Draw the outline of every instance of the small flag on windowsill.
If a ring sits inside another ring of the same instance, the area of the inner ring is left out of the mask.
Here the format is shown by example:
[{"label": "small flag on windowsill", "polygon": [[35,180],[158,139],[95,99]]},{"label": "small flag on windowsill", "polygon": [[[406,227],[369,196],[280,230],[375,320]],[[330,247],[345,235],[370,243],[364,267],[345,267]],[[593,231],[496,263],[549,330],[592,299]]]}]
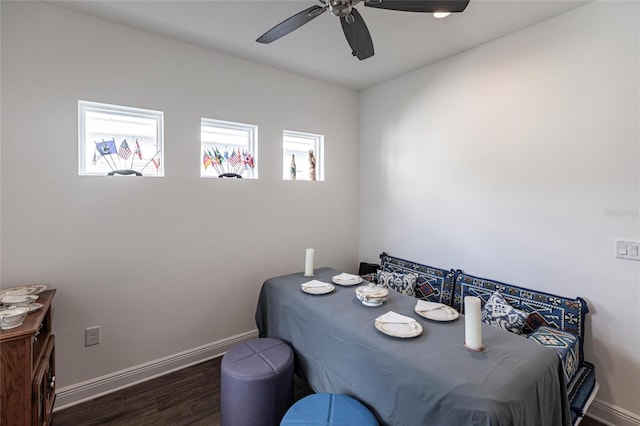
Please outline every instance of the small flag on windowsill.
[{"label": "small flag on windowsill", "polygon": [[103,156],[107,155],[116,154],[117,152],[116,146],[115,144],[115,140],[110,140],[106,141],[98,142],[96,144],[96,148],[99,153]]},{"label": "small flag on windowsill", "polygon": [[123,140],[117,152],[119,157],[124,159],[128,159],[131,155],[131,150],[125,138]]}]

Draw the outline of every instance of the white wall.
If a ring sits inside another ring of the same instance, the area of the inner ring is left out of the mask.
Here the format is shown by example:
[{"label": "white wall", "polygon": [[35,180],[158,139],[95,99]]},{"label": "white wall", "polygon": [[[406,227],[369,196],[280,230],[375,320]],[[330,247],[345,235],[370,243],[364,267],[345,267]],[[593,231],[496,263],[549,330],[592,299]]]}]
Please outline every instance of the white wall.
[{"label": "white wall", "polygon": [[460,268],[469,273],[570,297],[581,296],[588,300],[591,311],[587,324],[585,357],[595,364],[601,388],[593,413],[617,424],[640,424],[640,262],[615,259],[613,241],[617,238],[640,240],[639,67],[639,8],[636,2],[606,2],[591,4],[362,92],[361,97],[361,180],[360,256],[364,259],[377,262],[380,251],[443,268]]},{"label": "white wall", "polygon": [[[56,289],[54,326],[57,342],[57,376],[60,389],[254,330],[255,305],[262,282],[268,277],[303,270],[306,246],[316,248],[316,264],[356,273],[358,257],[358,97],[357,92],[219,54],[37,2],[2,2],[2,189],[2,287],[45,281]],[[165,112],[165,178],[79,177],[77,169],[77,103],[80,99],[160,110]],[[199,121],[202,116],[259,125],[259,180],[200,179]],[[325,182],[282,182],[282,129],[306,131],[325,135]],[[84,328],[102,325],[102,344],[84,348]]]}]

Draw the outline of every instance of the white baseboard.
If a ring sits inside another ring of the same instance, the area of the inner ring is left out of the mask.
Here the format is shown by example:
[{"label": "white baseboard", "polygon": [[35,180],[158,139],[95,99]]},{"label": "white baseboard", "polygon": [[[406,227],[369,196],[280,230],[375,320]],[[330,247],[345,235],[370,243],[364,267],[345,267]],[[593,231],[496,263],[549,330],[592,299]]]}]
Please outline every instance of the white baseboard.
[{"label": "white baseboard", "polygon": [[54,412],[95,398],[163,375],[222,355],[232,346],[243,341],[258,337],[258,330],[253,330],[248,332],[237,335],[146,363],[83,382],[61,388],[56,391],[56,400]]},{"label": "white baseboard", "polygon": [[587,416],[592,418],[608,426],[640,426],[640,415],[635,414],[616,406],[596,398],[588,409]]}]

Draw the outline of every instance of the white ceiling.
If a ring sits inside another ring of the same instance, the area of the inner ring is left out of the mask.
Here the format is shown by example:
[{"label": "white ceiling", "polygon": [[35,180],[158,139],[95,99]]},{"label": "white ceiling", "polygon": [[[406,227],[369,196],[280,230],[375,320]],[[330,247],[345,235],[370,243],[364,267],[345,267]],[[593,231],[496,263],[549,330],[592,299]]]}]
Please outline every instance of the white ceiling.
[{"label": "white ceiling", "polygon": [[588,1],[567,0],[471,0],[465,12],[442,19],[436,19],[430,14],[392,11],[370,8],[361,3],[356,6],[368,26],[374,42],[375,56],[363,61],[353,57],[342,32],[339,19],[329,13],[325,13],[288,35],[270,44],[258,44],[255,39],[281,21],[317,3],[313,0],[291,0],[287,1],[259,0],[212,1],[198,0],[115,1],[111,0],[81,1],[52,1],[50,2],[69,9],[227,54],[359,90],[398,76],[578,7]]}]

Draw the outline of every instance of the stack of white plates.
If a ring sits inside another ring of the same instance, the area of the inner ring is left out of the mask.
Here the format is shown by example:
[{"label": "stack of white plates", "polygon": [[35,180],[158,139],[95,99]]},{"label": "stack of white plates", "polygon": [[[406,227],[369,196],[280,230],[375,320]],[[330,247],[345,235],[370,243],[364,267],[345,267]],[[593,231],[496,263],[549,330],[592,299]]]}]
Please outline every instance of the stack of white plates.
[{"label": "stack of white plates", "polygon": [[[45,284],[32,284],[30,285],[26,285],[4,289],[0,289],[0,313],[5,317],[11,316],[12,314],[16,314],[15,308],[22,307],[27,308],[28,313],[35,311],[43,307],[43,303],[37,303],[36,301],[39,297],[37,294],[47,289],[49,285]],[[3,322],[2,328],[7,330],[7,325]],[[13,310],[10,312],[6,312],[9,310]]]},{"label": "stack of white plates", "polygon": [[34,294],[38,294],[48,288],[48,284],[29,284],[31,285],[26,285],[4,289],[0,289],[0,296],[18,296]]}]

